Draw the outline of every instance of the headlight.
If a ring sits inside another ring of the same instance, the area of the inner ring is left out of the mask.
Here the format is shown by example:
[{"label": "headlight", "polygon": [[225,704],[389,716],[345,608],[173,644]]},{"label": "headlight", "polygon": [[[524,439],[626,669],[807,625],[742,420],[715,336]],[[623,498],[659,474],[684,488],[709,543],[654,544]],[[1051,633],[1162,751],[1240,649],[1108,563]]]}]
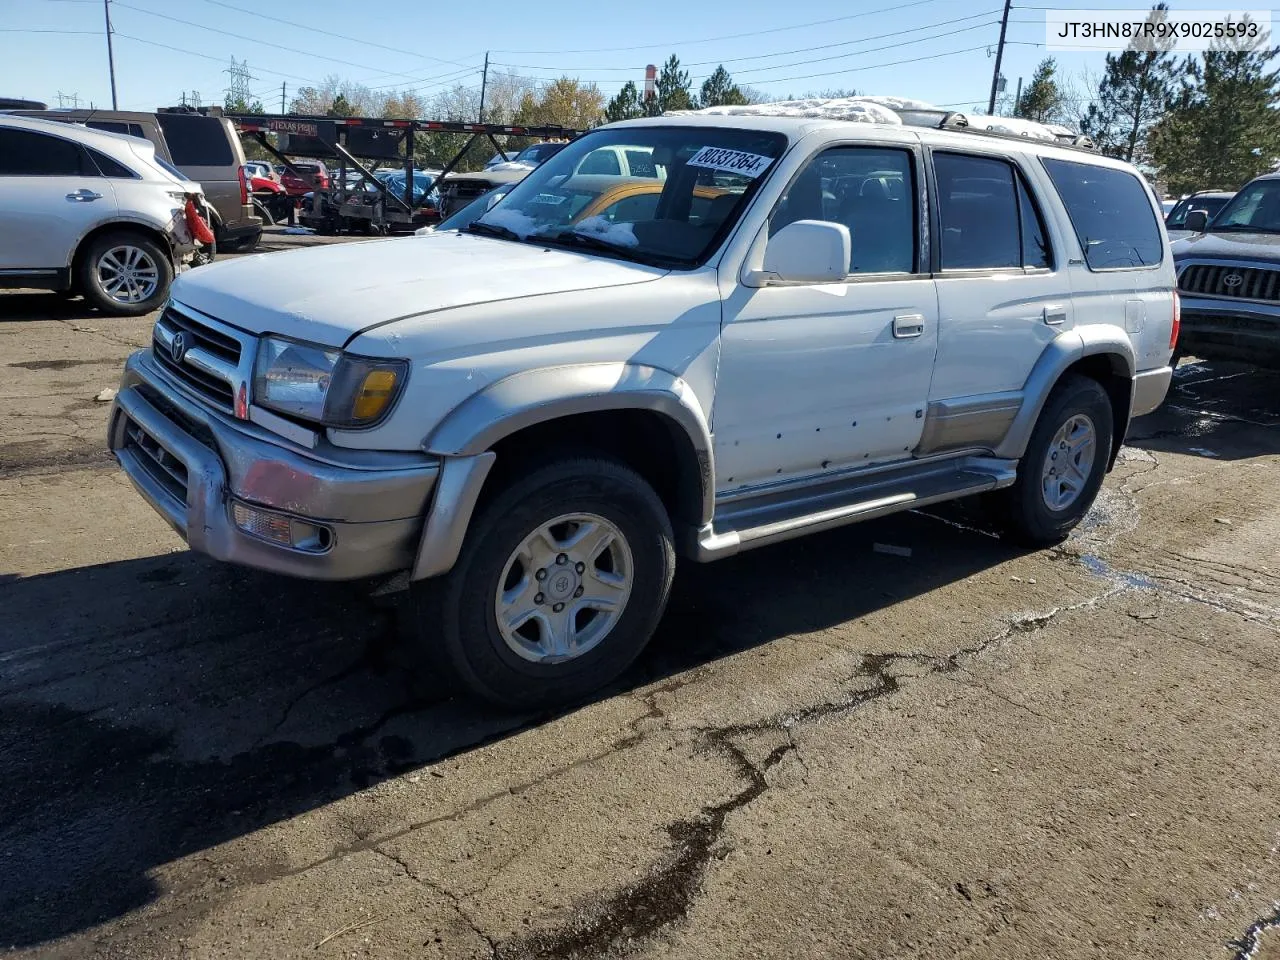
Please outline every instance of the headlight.
[{"label": "headlight", "polygon": [[389,410],[407,378],[407,361],[373,359],[346,354],[342,351],[275,337],[266,337],[259,344],[255,365],[253,402],[280,413],[334,427],[357,427],[371,425]]}]

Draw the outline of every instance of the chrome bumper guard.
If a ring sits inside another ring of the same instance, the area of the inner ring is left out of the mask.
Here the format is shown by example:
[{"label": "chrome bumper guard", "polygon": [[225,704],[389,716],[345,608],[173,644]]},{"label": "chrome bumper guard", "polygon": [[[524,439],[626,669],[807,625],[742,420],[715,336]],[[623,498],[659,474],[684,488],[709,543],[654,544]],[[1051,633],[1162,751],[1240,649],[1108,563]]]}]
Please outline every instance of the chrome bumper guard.
[{"label": "chrome bumper guard", "polygon": [[[413,565],[440,465],[422,454],[374,454],[330,448],[324,458],[284,441],[253,424],[234,420],[193,401],[161,371],[145,350],[130,356],[109,418],[108,445],[136,489],[193,549],[221,560],[312,579],[354,579],[408,569]],[[232,511],[238,503],[242,514],[281,520],[279,528],[320,530],[324,534],[286,545],[238,527]]]}]

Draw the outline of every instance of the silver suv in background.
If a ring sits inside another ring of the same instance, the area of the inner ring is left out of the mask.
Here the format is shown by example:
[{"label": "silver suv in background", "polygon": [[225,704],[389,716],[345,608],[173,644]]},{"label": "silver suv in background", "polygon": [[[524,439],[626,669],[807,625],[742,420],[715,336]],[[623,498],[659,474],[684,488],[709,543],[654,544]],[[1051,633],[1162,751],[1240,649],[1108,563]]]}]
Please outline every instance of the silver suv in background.
[{"label": "silver suv in background", "polygon": [[191,180],[200,183],[213,213],[217,249],[221,251],[243,251],[252,249],[261,238],[263,222],[254,212],[250,187],[244,168],[246,161],[239,135],[230,119],[175,108],[153,112],[92,110],[63,110],[23,111],[23,115],[83,125],[90,128],[145,139],[153,145],[157,156],[175,167]]},{"label": "silver suv in background", "polygon": [[0,114],[0,287],[32,287],[81,292],[90,303],[109,314],[136,315],[155,309],[165,298],[175,274],[190,260],[196,247],[188,201],[202,206],[202,189],[159,158],[149,141],[38,119]]}]

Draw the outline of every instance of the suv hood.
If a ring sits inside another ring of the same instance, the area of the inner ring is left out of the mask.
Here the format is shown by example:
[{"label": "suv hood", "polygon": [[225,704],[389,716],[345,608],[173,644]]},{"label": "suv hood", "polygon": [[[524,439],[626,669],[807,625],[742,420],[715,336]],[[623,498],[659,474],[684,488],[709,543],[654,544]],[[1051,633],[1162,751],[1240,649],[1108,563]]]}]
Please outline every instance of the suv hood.
[{"label": "suv hood", "polygon": [[275,333],[328,346],[340,346],[367,327],[451,308],[529,297],[641,283],[666,275],[667,270],[542,246],[450,232],[375,241],[329,245],[285,253],[260,254],[224,261],[183,273],[172,287],[172,299],[214,318],[254,333]]},{"label": "suv hood", "polygon": [[1271,260],[1280,260],[1280,234],[1237,232],[1216,233],[1211,230],[1205,234],[1193,235],[1175,241],[1171,248],[1176,259]]}]

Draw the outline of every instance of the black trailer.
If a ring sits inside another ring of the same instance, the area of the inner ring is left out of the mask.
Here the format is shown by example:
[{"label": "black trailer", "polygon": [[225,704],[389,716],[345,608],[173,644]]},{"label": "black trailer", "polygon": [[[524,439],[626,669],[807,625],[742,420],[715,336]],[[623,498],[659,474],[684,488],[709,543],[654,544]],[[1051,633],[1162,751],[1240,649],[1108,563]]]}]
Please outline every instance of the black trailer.
[{"label": "black trailer", "polygon": [[[433,171],[433,188],[448,176],[476,142],[486,137],[504,159],[508,154],[496,137],[515,136],[541,139],[573,139],[581,132],[557,126],[526,126],[451,121],[297,115],[228,115],[243,136],[251,136],[288,168],[297,172],[290,157],[337,159],[341,164],[338,181],[331,182],[328,189],[314,191],[309,204],[301,211],[302,222],[322,232],[337,232],[354,228],[379,232],[421,226],[439,218],[433,205],[414,200],[414,143],[417,136],[446,134],[471,134],[464,146],[439,172]],[[391,160],[404,169],[404,193],[391,190],[363,161]],[[346,172],[352,169],[358,176],[348,182]],[[278,142],[272,145],[267,134],[275,134]]]}]

